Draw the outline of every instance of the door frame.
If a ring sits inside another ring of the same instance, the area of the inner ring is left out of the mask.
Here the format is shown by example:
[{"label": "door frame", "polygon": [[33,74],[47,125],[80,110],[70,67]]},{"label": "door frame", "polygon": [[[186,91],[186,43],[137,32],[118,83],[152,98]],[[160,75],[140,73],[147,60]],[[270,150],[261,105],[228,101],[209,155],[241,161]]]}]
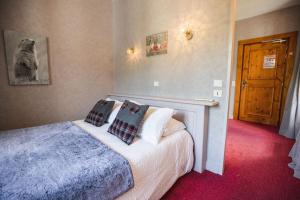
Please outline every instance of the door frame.
[{"label": "door frame", "polygon": [[282,95],[283,95],[282,98],[280,107],[280,111],[279,122],[281,122],[282,117],[287,94],[288,92],[290,81],[292,77],[293,73],[295,57],[296,50],[297,44],[297,40],[298,32],[296,31],[294,32],[286,33],[267,36],[251,39],[243,40],[238,41],[238,50],[237,61],[236,84],[235,92],[234,109],[234,113],[233,118],[237,120],[239,119],[240,103],[242,74],[243,68],[244,48],[245,46],[270,40],[283,39],[288,40],[288,45],[286,65]]}]

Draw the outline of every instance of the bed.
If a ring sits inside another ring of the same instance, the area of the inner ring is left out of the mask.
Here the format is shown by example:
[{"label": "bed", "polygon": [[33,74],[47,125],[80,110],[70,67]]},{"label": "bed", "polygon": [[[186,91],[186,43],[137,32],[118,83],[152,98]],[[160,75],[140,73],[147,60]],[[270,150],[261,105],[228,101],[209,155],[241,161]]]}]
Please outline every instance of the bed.
[{"label": "bed", "polygon": [[[150,105],[161,107],[167,106],[176,110],[174,117],[186,124],[188,130],[182,130],[164,138],[156,145],[150,144],[139,138],[135,138],[131,145],[126,144],[108,132],[108,123],[98,128],[81,120],[47,125],[29,129],[24,129],[13,131],[8,134],[2,134],[2,140],[6,137],[13,137],[10,142],[4,142],[0,149],[5,152],[5,156],[0,156],[1,168],[0,174],[1,178],[9,182],[14,191],[23,195],[14,197],[25,199],[35,199],[24,192],[31,185],[41,193],[43,193],[42,198],[37,194],[38,199],[60,198],[67,199],[100,199],[116,199],[159,199],[175,183],[178,178],[192,170],[202,172],[205,168],[207,136],[207,121],[208,107],[217,104],[206,101],[184,101],[180,100],[120,95],[110,95],[111,98],[118,99],[122,101],[129,98]],[[25,165],[30,164],[31,158],[35,156],[39,159],[49,158],[33,145],[31,150],[19,155],[18,148],[33,138],[42,138],[42,142],[54,141],[55,145],[48,145],[47,155],[51,153],[54,148],[58,148],[61,144],[72,147],[70,155],[55,154],[51,157],[62,157],[60,161],[54,160],[57,165],[46,163],[49,169],[39,166],[39,171],[35,174],[34,168],[38,168],[34,165],[29,165],[31,168],[24,178],[22,172],[28,172],[22,166],[13,170],[15,161],[23,160]],[[6,192],[5,187],[6,182],[1,179],[0,184],[1,194],[3,199],[9,199],[10,194]],[[37,182],[28,181],[35,175],[46,183],[46,185],[41,185]],[[100,151],[104,159],[96,159]],[[70,177],[66,182],[59,177]],[[36,134],[39,132],[49,132],[49,134]],[[62,174],[51,173],[51,169]],[[10,152],[15,156],[10,160]],[[15,139],[15,145],[9,144]],[[81,166],[74,169],[74,165]],[[49,186],[48,182],[55,183]],[[15,176],[15,171],[20,176]],[[76,173],[77,168],[81,170]],[[26,159],[21,158],[25,155]],[[22,178],[26,180],[20,181]]]},{"label": "bed", "polygon": [[[175,182],[178,178],[191,170],[193,166],[193,142],[189,133],[183,130],[162,139],[158,145],[153,145],[146,142],[141,139],[137,138],[131,145],[127,145],[106,131],[109,125],[105,125],[101,127],[95,127],[81,120],[73,122],[84,129],[96,138],[100,140],[111,148],[125,157],[129,162],[132,170],[134,181],[134,187],[126,193],[119,197],[118,199],[126,200],[154,199],[159,199]],[[104,134],[99,134],[100,132]]]}]

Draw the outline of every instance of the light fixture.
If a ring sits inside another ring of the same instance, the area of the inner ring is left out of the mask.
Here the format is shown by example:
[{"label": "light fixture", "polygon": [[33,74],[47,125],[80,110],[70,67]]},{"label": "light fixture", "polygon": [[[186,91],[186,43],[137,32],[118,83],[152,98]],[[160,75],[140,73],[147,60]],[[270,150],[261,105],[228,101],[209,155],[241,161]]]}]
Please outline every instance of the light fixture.
[{"label": "light fixture", "polygon": [[193,37],[193,33],[191,29],[184,29],[183,32],[185,36],[185,37],[187,40],[191,40]]},{"label": "light fixture", "polygon": [[134,54],[134,50],[135,51],[133,47],[129,48],[128,48],[126,52],[127,52],[128,55],[130,55]]}]

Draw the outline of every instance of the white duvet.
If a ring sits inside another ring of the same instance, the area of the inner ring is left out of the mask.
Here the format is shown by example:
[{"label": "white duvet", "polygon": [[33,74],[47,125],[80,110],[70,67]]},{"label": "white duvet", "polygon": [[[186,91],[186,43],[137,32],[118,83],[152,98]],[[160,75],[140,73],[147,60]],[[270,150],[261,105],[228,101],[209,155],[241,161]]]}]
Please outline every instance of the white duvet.
[{"label": "white duvet", "polygon": [[161,198],[170,188],[175,183],[178,178],[188,172],[192,169],[194,159],[193,154],[193,142],[191,137],[187,131],[183,130],[166,137],[163,137],[158,145],[151,144],[141,139],[135,139],[131,145],[126,144],[116,137],[107,132],[109,125],[107,124],[100,127],[96,127],[81,120],[74,121],[74,123],[82,128],[115,151],[124,156],[130,162],[134,180],[134,188],[119,197],[118,200],[146,200],[150,199],[157,200]]}]

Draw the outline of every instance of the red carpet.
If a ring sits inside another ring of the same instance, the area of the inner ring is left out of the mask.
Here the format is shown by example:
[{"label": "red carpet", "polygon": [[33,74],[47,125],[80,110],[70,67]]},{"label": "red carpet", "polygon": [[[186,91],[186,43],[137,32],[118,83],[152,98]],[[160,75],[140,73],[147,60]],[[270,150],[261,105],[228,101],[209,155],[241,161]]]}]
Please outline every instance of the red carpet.
[{"label": "red carpet", "polygon": [[193,200],[250,200],[300,200],[300,180],[293,177],[293,171],[287,166],[291,160],[288,155],[294,141],[283,137],[277,134],[277,129],[272,127],[239,121],[229,120],[226,151],[225,171],[223,177],[209,172],[201,174],[194,172],[188,174],[179,179],[176,183],[163,198],[166,200],[180,199]]}]

